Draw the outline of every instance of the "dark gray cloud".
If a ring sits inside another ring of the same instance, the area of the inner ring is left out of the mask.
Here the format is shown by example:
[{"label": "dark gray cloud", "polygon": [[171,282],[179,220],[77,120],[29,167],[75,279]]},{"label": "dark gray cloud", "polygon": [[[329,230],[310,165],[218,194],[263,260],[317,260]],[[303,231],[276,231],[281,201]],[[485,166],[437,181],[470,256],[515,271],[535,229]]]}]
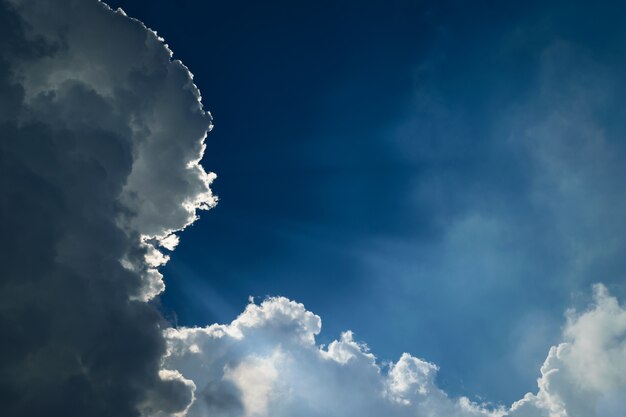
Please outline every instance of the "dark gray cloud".
[{"label": "dark gray cloud", "polygon": [[175,372],[161,369],[161,358],[166,349],[161,330],[166,324],[155,306],[148,302],[164,288],[157,267],[168,259],[157,249],[159,245],[172,249],[178,241],[172,233],[185,227],[195,219],[195,210],[215,204],[208,186],[213,177],[198,165],[212,117],[202,109],[199,94],[184,64],[171,60],[171,52],[154,31],[97,1],[0,1],[0,164],[2,172],[1,229],[3,234],[0,291],[0,408],[5,416],[127,416],[169,414],[184,410],[193,398],[193,384]]}]

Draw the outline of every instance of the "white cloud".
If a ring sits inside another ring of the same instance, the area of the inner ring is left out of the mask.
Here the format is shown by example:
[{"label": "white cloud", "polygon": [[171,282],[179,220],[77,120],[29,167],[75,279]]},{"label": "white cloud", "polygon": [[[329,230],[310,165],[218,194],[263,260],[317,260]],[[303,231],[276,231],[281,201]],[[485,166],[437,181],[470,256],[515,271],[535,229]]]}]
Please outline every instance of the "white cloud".
[{"label": "white cloud", "polygon": [[[567,324],[563,332],[564,342],[552,348],[541,370],[541,376],[538,381],[539,389],[537,395],[529,395],[514,405],[510,416],[520,417],[542,415],[553,417],[598,417],[613,416],[617,410],[623,411],[626,407],[626,359],[626,310],[620,306],[615,298],[610,296],[604,286],[597,284],[594,288],[594,307],[581,314],[572,311],[568,312]],[[538,410],[542,410],[542,414],[537,414]]]},{"label": "white cloud", "polygon": [[[284,298],[270,298],[259,305],[249,304],[244,312],[229,325],[214,325],[204,328],[167,329],[166,334],[169,345],[165,366],[178,370],[197,385],[196,401],[189,410],[189,416],[331,416],[411,416],[416,415],[487,416],[493,414],[466,399],[451,399],[435,385],[436,366],[406,353],[397,363],[383,367],[364,344],[356,342],[351,332],[346,332],[326,347],[316,345],[315,337],[321,329],[321,318],[305,310],[304,306]],[[231,399],[220,404],[216,399],[221,397]]]},{"label": "white cloud", "polygon": [[274,391],[276,381],[279,375],[276,365],[285,360],[280,350],[276,350],[271,356],[266,358],[253,356],[247,358],[233,368],[226,367],[224,373],[225,380],[233,382],[241,393],[241,397],[246,416],[264,415],[268,413],[268,405],[270,398]]},{"label": "white cloud", "polygon": [[[196,400],[187,413],[191,417],[220,416],[297,416],[301,417],[316,416],[402,417],[410,416],[447,417],[493,416],[528,417],[596,417],[617,416],[626,406],[622,395],[626,389],[626,312],[602,285],[594,286],[594,303],[588,310],[581,313],[570,311],[563,332],[564,342],[551,349],[541,371],[536,394],[528,394],[509,409],[474,403],[466,398],[452,398],[436,385],[437,366],[406,353],[395,363],[382,366],[364,344],[356,342],[351,332],[346,332],[326,347],[317,345],[314,339],[321,329],[321,320],[302,305],[281,297],[267,299],[259,305],[250,304],[238,318],[228,325],[215,324],[204,328],[167,329],[168,351],[166,366],[176,370],[197,384]],[[506,383],[506,375],[501,375],[502,383]]]}]

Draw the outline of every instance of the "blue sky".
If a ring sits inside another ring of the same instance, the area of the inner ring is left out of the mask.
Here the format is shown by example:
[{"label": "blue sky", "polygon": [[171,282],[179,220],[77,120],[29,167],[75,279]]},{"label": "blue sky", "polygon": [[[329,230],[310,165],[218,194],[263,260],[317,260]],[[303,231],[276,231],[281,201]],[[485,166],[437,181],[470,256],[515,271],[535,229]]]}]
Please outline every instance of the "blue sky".
[{"label": "blue sky", "polygon": [[[351,329],[382,359],[395,359],[406,350],[440,365],[439,384],[451,393],[510,403],[535,387],[536,375],[549,347],[558,341],[565,308],[586,304],[591,284],[602,280],[618,297],[626,297],[623,211],[626,205],[623,189],[625,61],[623,51],[626,34],[620,19],[624,11],[617,1],[591,5],[580,2],[330,2],[232,2],[109,1],[158,31],[191,70],[215,121],[202,165],[219,175],[213,187],[221,202],[181,235],[181,243],[163,270],[167,288],[160,301],[166,316],[184,326],[230,321],[246,306],[248,296],[282,295],[298,301],[324,318],[321,342],[334,340],[342,330]],[[503,373],[510,375],[506,385],[493,376]]]}]

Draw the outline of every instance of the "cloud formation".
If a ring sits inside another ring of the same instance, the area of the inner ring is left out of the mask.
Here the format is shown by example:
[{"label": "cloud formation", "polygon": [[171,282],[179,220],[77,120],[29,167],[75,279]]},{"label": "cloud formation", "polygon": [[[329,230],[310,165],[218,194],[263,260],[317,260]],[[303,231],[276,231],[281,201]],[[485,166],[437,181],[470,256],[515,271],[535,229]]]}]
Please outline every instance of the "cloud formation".
[{"label": "cloud formation", "polygon": [[4,341],[0,346],[0,407],[6,416],[131,416],[183,412],[193,397],[193,384],[176,372],[161,369],[161,359],[166,347],[161,330],[167,326],[157,309],[148,302],[165,288],[157,268],[168,260],[158,247],[173,250],[178,239],[172,234],[193,222],[196,210],[210,207],[216,203],[208,186],[215,175],[206,173],[199,164],[212,117],[202,108],[198,91],[186,66],[172,59],[172,53],[154,31],[97,1],[67,0],[60,1],[2,0],[0,6],[0,109],[2,189],[2,274],[0,280],[0,329]]},{"label": "cloud formation", "polygon": [[553,417],[616,417],[622,414],[626,404],[624,396],[626,392],[626,311],[615,298],[610,296],[604,286],[597,284],[594,288],[594,304],[592,308],[581,314],[572,311],[568,312],[567,323],[563,333],[565,341],[557,346],[552,347],[541,369],[541,376],[538,381],[538,394],[527,394],[524,398],[513,405],[510,415],[514,417],[546,416]]},{"label": "cloud formation", "polygon": [[[204,328],[166,329],[168,344],[167,366],[177,369],[187,378],[193,380],[197,388],[195,401],[188,413],[189,417],[221,416],[316,416],[407,417],[411,416],[448,417],[502,416],[519,417],[615,417],[625,406],[623,395],[626,385],[626,311],[601,285],[595,285],[593,304],[584,312],[569,311],[563,333],[563,342],[551,349],[541,371],[536,394],[528,394],[509,408],[476,403],[466,398],[452,398],[436,385],[436,376],[438,369],[436,365],[406,353],[395,363],[380,363],[364,344],[357,342],[351,332],[346,332],[327,346],[316,345],[315,337],[321,330],[321,319],[305,309],[303,305],[281,297],[267,299],[259,305],[250,304],[238,318],[228,325],[215,324]],[[501,375],[502,383],[506,382],[506,375]]]},{"label": "cloud formation", "polygon": [[0,110],[2,187],[3,272],[0,281],[0,332],[6,342],[0,345],[0,405],[3,415],[18,416],[254,416],[469,417],[484,416],[539,417],[615,417],[625,408],[626,372],[626,311],[600,284],[594,288],[594,304],[583,313],[569,312],[561,344],[552,348],[541,370],[537,390],[508,407],[476,403],[467,398],[453,398],[436,385],[437,365],[404,353],[396,363],[382,363],[349,331],[325,347],[316,343],[322,319],[287,298],[270,298],[259,305],[251,304],[233,323],[202,328],[170,328],[150,301],[165,288],[157,268],[168,261],[164,250],[174,250],[179,239],[173,234],[195,221],[196,211],[216,204],[208,186],[214,177],[199,165],[212,117],[201,107],[199,93],[186,66],[175,60],[162,39],[144,25],[96,1],[66,0],[62,1],[0,0]]}]

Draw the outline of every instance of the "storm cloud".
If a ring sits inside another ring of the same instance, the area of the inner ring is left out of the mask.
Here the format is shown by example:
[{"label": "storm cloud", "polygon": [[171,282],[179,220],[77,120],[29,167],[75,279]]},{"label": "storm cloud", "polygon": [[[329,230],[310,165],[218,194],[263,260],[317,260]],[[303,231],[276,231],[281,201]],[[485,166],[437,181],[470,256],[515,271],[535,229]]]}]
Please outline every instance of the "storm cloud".
[{"label": "storm cloud", "polygon": [[0,158],[2,173],[2,270],[0,284],[0,399],[2,416],[129,416],[182,412],[193,398],[193,383],[182,378],[178,373],[161,369],[161,359],[166,347],[161,330],[167,325],[151,300],[165,288],[157,268],[168,259],[159,247],[174,249],[178,239],[172,234],[194,221],[196,209],[210,207],[216,202],[208,187],[214,176],[205,172],[198,162],[204,150],[204,138],[211,125],[211,116],[202,109],[199,94],[185,65],[175,60],[164,41],[138,21],[97,1],[0,1]]}]

